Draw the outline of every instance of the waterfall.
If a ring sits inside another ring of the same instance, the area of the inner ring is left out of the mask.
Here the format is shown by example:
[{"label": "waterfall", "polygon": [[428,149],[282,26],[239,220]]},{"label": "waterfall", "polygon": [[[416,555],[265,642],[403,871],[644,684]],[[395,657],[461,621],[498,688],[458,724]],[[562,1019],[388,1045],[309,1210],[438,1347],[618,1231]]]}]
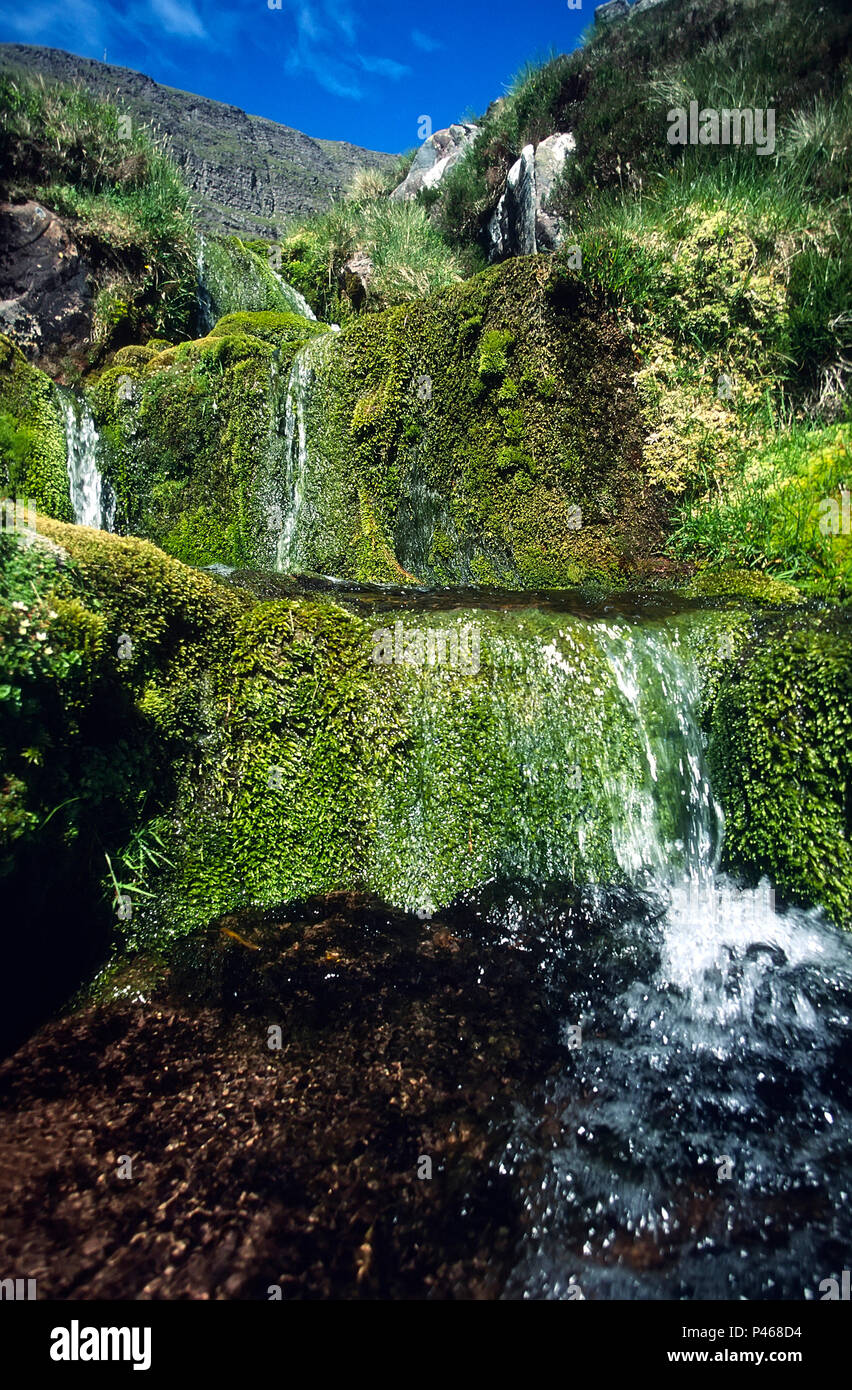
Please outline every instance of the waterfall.
[{"label": "waterfall", "polygon": [[[628,812],[614,831],[614,847],[619,864],[634,880],[644,872],[659,880],[670,880],[672,855],[676,853],[682,874],[699,883],[707,881],[718,863],[723,831],[723,814],[711,791],[709,779],[703,765],[703,741],[697,718],[701,679],[695,662],[678,649],[677,635],[634,626],[599,624],[596,630],[618,689],[632,711],[644,763],[641,778],[611,776],[609,787]],[[668,811],[668,832],[663,822]]]},{"label": "waterfall", "polygon": [[76,524],[110,531],[114,529],[116,506],[115,494],[108,481],[103,478],[97,466],[97,455],[99,438],[91,412],[86,401],[70,392],[60,391],[60,401],[65,421],[67,464],[71,503]]},{"label": "waterfall", "polygon": [[269,267],[282,293],[287,301],[291,312],[297,313],[310,320],[316,321],[316,316],[304,296],[294,287],[284,280],[274,267]]},{"label": "waterfall", "polygon": [[284,573],[298,566],[303,549],[300,523],[309,509],[307,495],[312,462],[308,441],[307,414],[316,358],[327,350],[329,343],[335,339],[332,331],[313,338],[295,354],[291,369],[285,399],[284,443],[284,477],[282,481],[283,507],[274,506],[270,513],[270,528],[278,530],[275,568]]},{"label": "waterfall", "polygon": [[215,311],[212,297],[206,282],[205,239],[199,234],[197,245],[196,263],[197,267],[197,285],[196,290],[197,312],[197,329],[199,336],[207,335],[215,325],[217,317]]},{"label": "waterfall", "polygon": [[[443,670],[426,668],[402,690],[411,735],[404,768],[382,790],[373,855],[374,883],[384,897],[419,912],[489,880],[615,884],[662,892],[683,881],[703,883],[712,877],[720,852],[724,819],[710,787],[699,720],[700,676],[686,643],[696,623],[714,621],[710,615],[680,614],[655,623],[536,610],[455,608],[445,619],[452,626],[474,624],[479,635],[483,672],[449,700]],[[406,601],[405,630],[434,626],[435,609],[418,610],[414,599]]]}]

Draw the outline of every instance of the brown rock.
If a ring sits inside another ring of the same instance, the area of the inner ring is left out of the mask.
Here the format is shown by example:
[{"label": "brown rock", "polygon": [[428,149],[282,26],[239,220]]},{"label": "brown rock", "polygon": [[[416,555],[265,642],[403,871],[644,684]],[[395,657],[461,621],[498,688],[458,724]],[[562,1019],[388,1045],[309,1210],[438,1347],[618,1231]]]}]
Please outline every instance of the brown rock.
[{"label": "brown rock", "polygon": [[93,310],[88,268],[64,222],[38,202],[0,203],[0,330],[10,337],[30,361],[54,377],[62,374],[62,362],[80,349],[91,335]]}]

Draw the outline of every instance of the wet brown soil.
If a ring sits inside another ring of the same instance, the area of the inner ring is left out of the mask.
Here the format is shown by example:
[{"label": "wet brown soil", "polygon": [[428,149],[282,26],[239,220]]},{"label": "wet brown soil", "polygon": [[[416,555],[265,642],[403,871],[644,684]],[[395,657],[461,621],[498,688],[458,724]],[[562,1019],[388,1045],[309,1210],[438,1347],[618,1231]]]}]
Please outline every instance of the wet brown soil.
[{"label": "wet brown soil", "polygon": [[268,1299],[279,1285],[283,1298],[498,1298],[516,1258],[526,1219],[517,1180],[498,1171],[516,1096],[528,1092],[565,1062],[556,1023],[541,994],[531,953],[498,937],[484,943],[453,920],[428,922],[393,914],[368,900],[342,896],[303,904],[298,913],[225,919],[139,985],[139,967],[118,979],[119,996],[46,1025],[0,1069],[0,1262],[5,1273],[37,1278],[39,1299]]}]

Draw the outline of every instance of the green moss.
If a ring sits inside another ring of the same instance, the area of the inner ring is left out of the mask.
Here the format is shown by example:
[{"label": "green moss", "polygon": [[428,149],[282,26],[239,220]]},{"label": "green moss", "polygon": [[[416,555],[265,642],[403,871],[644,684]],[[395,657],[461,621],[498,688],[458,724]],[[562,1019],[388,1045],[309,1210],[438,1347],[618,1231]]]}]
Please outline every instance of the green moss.
[{"label": "green moss", "polygon": [[303,313],[305,305],[299,294],[276,273],[270,260],[268,246],[259,242],[244,242],[236,237],[221,238],[207,236],[202,247],[202,278],[211,302],[211,312],[215,318],[242,312]]},{"label": "green moss", "polygon": [[0,473],[4,490],[23,498],[34,498],[38,511],[65,520],[73,520],[66,463],[66,446],[63,420],[55,389],[49,378],[36,368],[28,364],[20,351],[4,336],[0,334],[0,420],[5,420],[5,428],[0,428]]},{"label": "green moss", "polygon": [[511,333],[503,330],[488,330],[482,334],[479,345],[477,371],[480,378],[488,382],[500,382],[508,369],[508,352],[514,344],[514,338]]},{"label": "green moss", "polygon": [[[404,571],[423,580],[475,582],[485,572],[492,583],[570,585],[591,577],[615,579],[630,552],[654,542],[657,533],[642,512],[648,498],[641,467],[630,349],[613,323],[579,286],[552,291],[553,266],[543,258],[526,258],[483,273],[428,300],[349,323],[309,358],[315,384],[304,402],[309,459],[291,566],[352,577],[387,579],[384,549],[372,550],[365,515]],[[521,394],[516,381],[505,377],[509,351],[519,380],[560,383],[554,393]]]},{"label": "green moss", "polygon": [[[155,345],[156,340],[152,340],[147,346],[130,345],[119,349],[113,356],[113,366],[145,366],[162,348]],[[170,345],[164,343],[164,347],[169,347]]]},{"label": "green moss", "polygon": [[228,314],[221,318],[210,332],[209,338],[214,338],[237,334],[253,336],[276,346],[287,343],[302,344],[310,338],[329,331],[327,325],[308,319],[298,313],[265,311],[261,312],[236,312]]},{"label": "green moss", "polygon": [[726,570],[715,570],[707,568],[700,571],[685,587],[685,593],[703,597],[725,596],[783,605],[798,605],[804,602],[802,594],[795,586],[772,578],[758,571]]},{"label": "green moss", "polygon": [[849,839],[850,749],[852,745],[852,645],[847,631],[834,628],[827,618],[798,627],[789,620],[778,620],[763,629],[759,643],[742,653],[708,709],[707,723],[710,734],[708,753],[716,794],[721,798],[726,813],[725,863],[755,876],[767,875],[781,894],[804,904],[820,904],[841,924],[849,925],[852,914],[852,850]]},{"label": "green moss", "polygon": [[275,567],[276,535],[273,509],[287,471],[284,432],[284,406],[290,366],[298,348],[329,329],[292,313],[234,313],[218,323],[208,336],[150,355],[146,361],[117,361],[89,388],[88,397],[103,443],[102,467],[118,498],[118,526],[155,541],[176,558],[201,566],[218,563],[242,567]]}]

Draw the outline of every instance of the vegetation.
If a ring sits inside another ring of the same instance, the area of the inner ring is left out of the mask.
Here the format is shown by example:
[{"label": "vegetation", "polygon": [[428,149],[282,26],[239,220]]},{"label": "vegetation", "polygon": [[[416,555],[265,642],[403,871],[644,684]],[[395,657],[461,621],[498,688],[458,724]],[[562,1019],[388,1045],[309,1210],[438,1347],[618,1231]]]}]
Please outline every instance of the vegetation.
[{"label": "vegetation", "polygon": [[52,383],[43,373],[28,363],[21,352],[8,338],[0,333],[0,486],[4,492],[15,494],[21,499],[33,499],[38,510],[63,520],[73,520],[66,467],[66,445],[63,421]]},{"label": "vegetation", "polygon": [[[843,536],[824,538],[816,523],[821,504],[842,481],[825,450],[835,439],[843,460],[846,434],[824,435],[827,426],[848,419],[852,329],[848,307],[852,293],[852,82],[850,78],[850,19],[844,5],[763,0],[712,0],[699,11],[672,3],[595,30],[580,51],[523,69],[505,98],[491,107],[470,150],[423,200],[450,245],[462,247],[481,238],[520,148],[556,131],[572,131],[577,147],[551,200],[569,246],[582,248],[582,279],[612,307],[636,349],[645,467],[673,513],[672,553],[680,559],[760,568],[829,595],[849,593],[849,550]],[[668,110],[695,99],[704,107],[772,107],[778,115],[777,148],[762,156],[754,147],[672,146],[666,138]]]},{"label": "vegetation", "polygon": [[[320,319],[342,323],[361,309],[376,310],[420,299],[461,279],[461,260],[446,244],[418,203],[391,201],[385,194],[400,181],[380,178],[375,171],[368,171],[355,182],[349,196],[334,205],[330,210],[288,230],[282,240],[282,274],[304,294]],[[346,266],[360,256],[359,267]]]},{"label": "vegetation", "polygon": [[315,336],[329,333],[327,327],[290,312],[268,312],[227,314],[206,337],[162,350],[124,348],[89,390],[89,399],[103,442],[102,466],[117,495],[119,524],[132,533],[145,535],[185,562],[203,566],[217,562],[246,567],[275,567],[275,536],[269,519],[286,475],[285,440],[281,426],[290,365],[297,349]]},{"label": "vegetation", "polygon": [[111,104],[95,100],[82,87],[72,88],[21,77],[0,76],[0,181],[7,194],[35,197],[69,220],[93,270],[97,288],[95,341],[102,350],[157,333],[170,338],[190,335],[196,303],[195,237],[188,194],[176,169],[161,146]]}]

